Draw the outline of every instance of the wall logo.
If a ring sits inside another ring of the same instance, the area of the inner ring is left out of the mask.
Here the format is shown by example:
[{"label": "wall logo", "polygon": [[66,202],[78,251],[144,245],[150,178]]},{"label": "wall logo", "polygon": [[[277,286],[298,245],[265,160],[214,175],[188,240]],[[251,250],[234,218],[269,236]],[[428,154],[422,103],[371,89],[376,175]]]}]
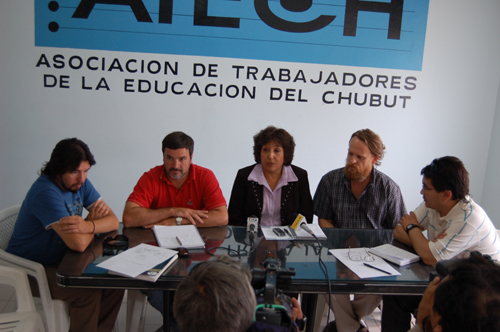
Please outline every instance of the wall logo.
[{"label": "wall logo", "polygon": [[421,70],[425,38],[429,0],[230,0],[61,0],[57,1],[35,0],[35,45],[40,46],[168,54],[192,55],[297,62],[414,70]]}]

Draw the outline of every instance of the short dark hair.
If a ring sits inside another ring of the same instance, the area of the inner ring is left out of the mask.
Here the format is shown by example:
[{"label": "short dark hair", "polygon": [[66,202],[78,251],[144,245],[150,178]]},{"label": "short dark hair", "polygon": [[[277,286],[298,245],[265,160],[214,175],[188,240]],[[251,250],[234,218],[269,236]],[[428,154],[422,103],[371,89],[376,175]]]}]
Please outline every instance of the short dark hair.
[{"label": "short dark hair", "polygon": [[186,279],[180,284],[175,293],[173,306],[174,318],[179,327],[181,332],[196,331],[245,332],[252,323],[256,305],[256,299],[251,284],[251,273],[239,262],[233,261],[229,256],[225,255],[218,260],[200,263],[193,268]]},{"label": "short dark hair", "polygon": [[351,138],[349,142],[355,137],[362,141],[366,144],[373,156],[380,157],[374,165],[381,166],[381,160],[383,159],[384,155],[385,146],[382,141],[379,135],[369,129],[361,129],[352,134]]},{"label": "short dark hair", "polygon": [[285,130],[281,128],[277,128],[273,126],[269,126],[262,130],[254,136],[254,144],[253,148],[254,158],[257,163],[261,163],[261,151],[263,146],[268,143],[274,140],[278,142],[283,148],[284,152],[284,165],[289,166],[292,162],[294,156],[294,152],[295,144],[293,137]]},{"label": "short dark hair", "polygon": [[178,149],[185,148],[189,150],[190,156],[192,156],[194,149],[194,140],[188,135],[180,131],[176,131],[169,134],[163,139],[162,144],[162,153],[164,153],[166,148],[174,150]]},{"label": "short dark hair", "polygon": [[421,170],[421,174],[426,178],[431,180],[432,185],[437,192],[442,192],[449,189],[452,193],[452,199],[455,200],[459,199],[465,202],[467,201],[466,197],[469,193],[469,175],[462,162],[458,158],[451,156],[447,156],[435,159],[428,165]]},{"label": "short dark hair", "polygon": [[473,254],[467,259],[461,259],[449,274],[449,279],[442,281],[436,289],[434,299],[433,310],[442,316],[440,324],[445,332],[465,331],[470,332],[500,332],[500,266],[489,259],[482,256]]},{"label": "short dark hair", "polygon": [[53,179],[62,174],[76,170],[83,161],[88,161],[91,167],[96,164],[94,157],[90,151],[89,147],[82,141],[76,138],[67,138],[58,142],[53,150],[49,161],[45,163],[40,172],[40,173],[45,175],[52,179]]}]

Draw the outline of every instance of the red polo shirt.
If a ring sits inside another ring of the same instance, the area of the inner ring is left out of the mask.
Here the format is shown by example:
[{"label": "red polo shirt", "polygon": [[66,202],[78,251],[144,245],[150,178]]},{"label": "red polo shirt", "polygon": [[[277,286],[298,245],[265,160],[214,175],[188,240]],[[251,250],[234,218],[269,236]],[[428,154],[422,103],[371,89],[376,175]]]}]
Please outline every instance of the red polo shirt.
[{"label": "red polo shirt", "polygon": [[164,165],[160,165],[143,174],[134,188],[132,193],[127,200],[135,203],[142,207],[153,209],[167,207],[178,207],[209,211],[218,207],[227,205],[217,180],[213,172],[208,169],[192,164],[191,164],[187,180],[179,190],[168,180],[164,170]]}]

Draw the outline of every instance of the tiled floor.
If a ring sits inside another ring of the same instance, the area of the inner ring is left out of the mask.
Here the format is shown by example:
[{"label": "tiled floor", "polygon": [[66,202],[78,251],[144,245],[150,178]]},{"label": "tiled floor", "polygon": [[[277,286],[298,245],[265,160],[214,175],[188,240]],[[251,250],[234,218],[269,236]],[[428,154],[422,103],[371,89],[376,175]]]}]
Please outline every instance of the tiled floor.
[{"label": "tiled floor", "polygon": [[[141,328],[138,332],[155,332],[162,324],[162,315],[148,304],[145,310],[145,319],[141,323]],[[16,303],[14,295],[14,290],[12,287],[4,285],[0,285],[0,312],[13,312],[16,308]],[[370,332],[380,332],[381,326],[381,311],[377,308],[370,316],[364,317],[364,320],[367,325]],[[125,297],[119,313],[116,325],[115,332],[124,332],[126,329],[126,297]],[[322,326],[326,326],[327,314],[326,309],[323,315]],[[333,313],[330,313],[330,319],[333,320]]]}]

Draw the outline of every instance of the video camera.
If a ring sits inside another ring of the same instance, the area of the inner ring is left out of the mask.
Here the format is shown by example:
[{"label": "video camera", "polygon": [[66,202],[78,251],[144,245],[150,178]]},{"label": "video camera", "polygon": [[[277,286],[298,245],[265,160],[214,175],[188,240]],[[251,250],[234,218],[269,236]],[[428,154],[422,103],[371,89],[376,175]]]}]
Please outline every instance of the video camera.
[{"label": "video camera", "polygon": [[283,327],[292,330],[295,328],[292,316],[292,306],[291,299],[279,289],[290,285],[296,270],[292,268],[282,269],[280,265],[280,261],[275,258],[273,252],[268,251],[265,262],[261,263],[264,268],[254,268],[252,271],[252,286],[255,290],[258,304],[255,313],[255,321]]}]

